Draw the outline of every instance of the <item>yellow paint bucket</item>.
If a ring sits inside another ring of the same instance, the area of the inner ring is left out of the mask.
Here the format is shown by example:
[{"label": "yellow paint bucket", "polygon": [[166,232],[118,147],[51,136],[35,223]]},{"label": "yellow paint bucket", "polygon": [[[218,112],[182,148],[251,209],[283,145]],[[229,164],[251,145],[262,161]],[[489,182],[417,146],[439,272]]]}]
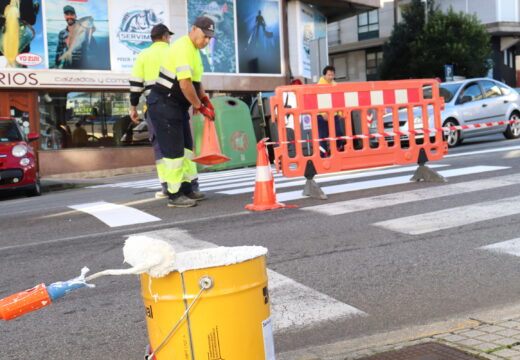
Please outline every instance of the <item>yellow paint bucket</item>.
[{"label": "yellow paint bucket", "polygon": [[162,278],[153,278],[147,274],[141,274],[141,283],[150,345],[156,360],[275,360],[273,335],[272,331],[265,259],[267,249],[256,246],[244,246],[240,247],[223,247],[192,251],[177,254],[175,271]]}]

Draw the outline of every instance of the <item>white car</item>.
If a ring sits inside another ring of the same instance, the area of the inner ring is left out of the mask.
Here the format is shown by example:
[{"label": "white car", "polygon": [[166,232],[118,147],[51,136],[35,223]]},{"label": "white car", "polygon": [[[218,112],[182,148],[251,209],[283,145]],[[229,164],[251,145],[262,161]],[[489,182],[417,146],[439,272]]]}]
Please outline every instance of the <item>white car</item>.
[{"label": "white car", "polygon": [[[488,78],[473,78],[460,81],[441,83],[439,91],[445,102],[445,108],[441,112],[442,127],[450,127],[460,125],[470,125],[511,120],[520,120],[520,94],[512,88],[501,82]],[[472,128],[461,130],[452,130],[444,134],[449,148],[460,144],[464,139],[498,133],[503,133],[507,139],[515,139],[520,137],[520,122],[516,123],[478,128]],[[405,132],[409,130],[407,109],[402,109],[399,113],[399,124],[400,128],[396,130]],[[420,108],[414,108],[414,129],[423,129],[422,112]],[[383,116],[385,132],[393,131],[392,112]],[[429,127],[434,129],[432,108],[428,108]],[[370,128],[370,133],[378,133],[377,121],[373,121]],[[431,88],[424,88],[424,98],[431,98]],[[408,136],[402,135],[401,142],[408,142]],[[386,141],[392,142],[394,137],[387,137]],[[417,135],[415,139],[421,139],[422,135]],[[433,137],[434,133],[429,135]]]}]

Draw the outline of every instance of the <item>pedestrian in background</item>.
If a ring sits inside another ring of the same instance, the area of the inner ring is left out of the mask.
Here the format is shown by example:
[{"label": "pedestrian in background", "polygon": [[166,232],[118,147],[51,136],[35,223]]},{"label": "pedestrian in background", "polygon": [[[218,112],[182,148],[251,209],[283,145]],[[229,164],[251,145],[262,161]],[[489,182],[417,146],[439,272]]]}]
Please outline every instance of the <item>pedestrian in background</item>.
[{"label": "pedestrian in background", "polygon": [[[153,27],[151,31],[152,44],[138,54],[132,70],[130,81],[130,118],[134,124],[139,124],[139,116],[137,110],[141,95],[144,93],[146,100],[159,75],[159,71],[163,60],[168,52],[172,32],[163,24],[158,24]],[[155,198],[168,198],[167,184],[163,174],[163,167],[160,165],[163,157],[161,153],[154,128],[147,111],[145,117],[148,128],[149,139],[153,147],[157,170],[159,180],[163,189],[155,194]]]},{"label": "pedestrian in background", "polygon": [[[317,118],[318,122],[318,133],[320,140],[329,136],[329,120],[328,113],[320,113]],[[323,84],[330,85],[336,84],[335,79],[335,68],[329,65],[324,68],[322,72],[323,76],[319,80],[317,84],[319,85]],[[336,137],[345,136],[345,130],[344,119],[339,112],[334,115],[334,121]],[[329,141],[320,141],[320,153],[321,157],[326,157],[330,156],[330,148]],[[339,151],[343,151],[346,140],[336,140],[336,146]]]},{"label": "pedestrian in background", "polygon": [[215,116],[214,110],[202,84],[202,75],[204,70],[200,50],[208,45],[215,32],[215,25],[212,19],[205,17],[199,17],[195,21],[188,35],[177,40],[172,44],[160,70],[159,77],[150,94],[148,100],[150,117],[155,129],[163,159],[164,174],[170,195],[168,202],[168,207],[191,207],[196,205],[197,201],[205,198],[204,194],[194,189],[192,182],[198,179],[196,165],[193,161],[193,141],[189,121],[189,108],[193,107],[194,113],[201,113],[213,121]]}]

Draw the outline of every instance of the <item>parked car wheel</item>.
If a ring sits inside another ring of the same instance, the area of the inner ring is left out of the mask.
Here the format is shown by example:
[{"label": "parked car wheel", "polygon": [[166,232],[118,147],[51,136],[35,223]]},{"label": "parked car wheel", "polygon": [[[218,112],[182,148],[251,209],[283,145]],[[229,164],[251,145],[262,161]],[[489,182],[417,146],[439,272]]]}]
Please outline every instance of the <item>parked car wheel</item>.
[{"label": "parked car wheel", "polygon": [[[460,136],[460,130],[450,130],[452,131],[445,132],[446,141],[448,145],[448,147],[454,147],[462,143],[462,140]],[[457,126],[459,125],[456,121],[452,119],[447,119],[443,125],[443,127],[448,127]]]},{"label": "parked car wheel", "polygon": [[41,185],[39,177],[38,179],[35,183],[32,189],[30,189],[27,193],[28,196],[39,196],[42,194],[41,189]]},{"label": "parked car wheel", "polygon": [[508,125],[504,133],[504,136],[508,139],[515,139],[520,137],[520,117],[518,113],[514,112],[510,116],[509,120],[514,120],[518,121],[518,122],[511,124]]}]

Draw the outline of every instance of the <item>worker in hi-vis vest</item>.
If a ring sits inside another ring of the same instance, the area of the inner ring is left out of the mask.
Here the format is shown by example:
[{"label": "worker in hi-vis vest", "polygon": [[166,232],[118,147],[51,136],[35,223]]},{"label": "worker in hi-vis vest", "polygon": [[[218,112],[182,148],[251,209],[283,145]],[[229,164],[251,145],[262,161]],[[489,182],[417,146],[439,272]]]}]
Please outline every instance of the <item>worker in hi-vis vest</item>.
[{"label": "worker in hi-vis vest", "polygon": [[[173,34],[164,24],[158,24],[153,27],[151,31],[151,39],[153,43],[147,48],[143,50],[139,53],[133,66],[130,81],[130,118],[135,124],[139,124],[139,116],[137,110],[141,95],[144,93],[146,100],[150,92],[158,77],[161,64],[169,49],[170,39]],[[161,183],[162,190],[155,194],[155,198],[167,198],[168,194],[166,182],[161,165],[162,161],[162,157],[155,132],[147,111],[145,117],[147,123],[149,138],[153,148],[157,169],[158,177]]]},{"label": "worker in hi-vis vest", "polygon": [[197,205],[197,200],[205,199],[205,195],[192,187],[192,181],[198,178],[196,165],[193,161],[193,141],[190,127],[188,110],[192,105],[195,114],[199,112],[213,121],[215,116],[214,110],[201,82],[204,69],[199,49],[205,48],[214,35],[215,27],[213,20],[207,17],[199,17],[195,21],[188,35],[180,38],[171,45],[168,55],[165,57],[159,72],[159,76],[148,97],[149,113],[152,122],[155,129],[163,161],[160,165],[163,169],[164,178],[166,181],[169,194],[168,207],[189,207]]}]

